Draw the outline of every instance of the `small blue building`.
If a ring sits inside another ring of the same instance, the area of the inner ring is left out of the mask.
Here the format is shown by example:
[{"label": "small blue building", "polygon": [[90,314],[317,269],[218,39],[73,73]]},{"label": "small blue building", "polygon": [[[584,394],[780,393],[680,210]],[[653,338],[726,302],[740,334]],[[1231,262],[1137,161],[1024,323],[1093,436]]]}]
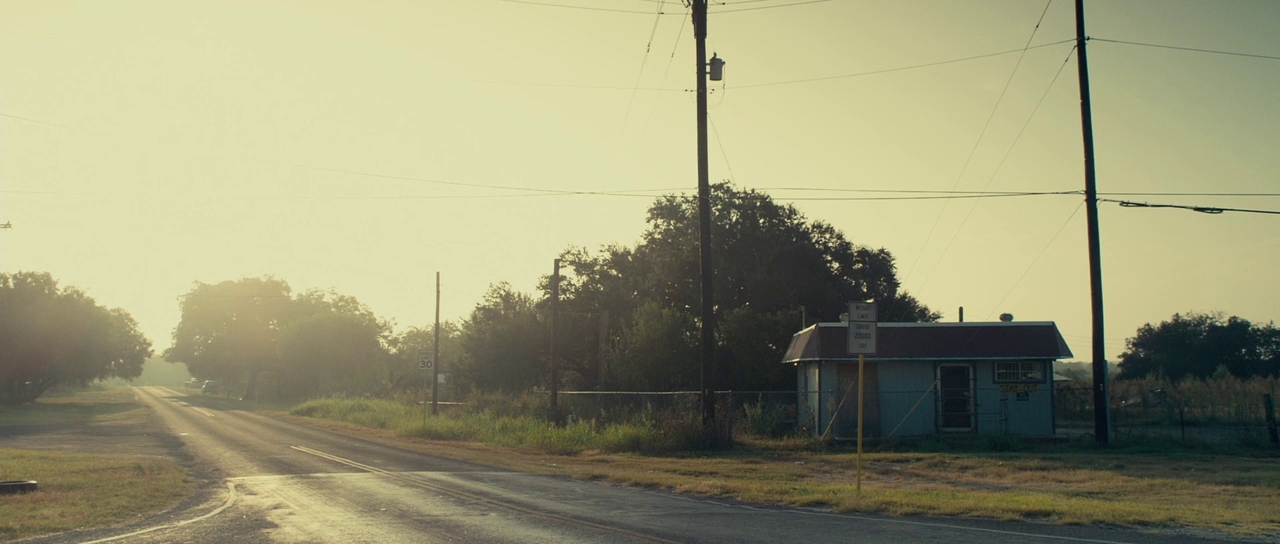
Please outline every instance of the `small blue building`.
[{"label": "small blue building", "polygon": [[[877,353],[865,356],[864,436],[869,438],[954,433],[987,433],[1038,436],[1054,435],[1053,362],[1073,355],[1053,322],[971,322],[963,323],[879,323],[877,327]],[[819,435],[829,432],[836,439],[856,437],[858,398],[858,356],[848,353],[848,323],[818,323],[794,334],[782,362],[796,366],[799,398],[799,424]]]}]

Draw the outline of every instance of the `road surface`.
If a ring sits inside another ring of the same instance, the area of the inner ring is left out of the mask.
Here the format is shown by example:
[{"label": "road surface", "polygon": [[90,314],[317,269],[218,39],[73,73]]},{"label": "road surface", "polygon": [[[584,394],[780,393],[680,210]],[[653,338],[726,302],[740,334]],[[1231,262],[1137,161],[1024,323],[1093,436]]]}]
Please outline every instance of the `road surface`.
[{"label": "road surface", "polygon": [[317,542],[356,543],[440,542],[585,543],[735,542],[775,544],[789,542],[930,543],[1154,543],[1202,541],[1185,534],[1147,534],[1128,530],[944,518],[901,518],[834,514],[813,510],[778,508],[685,497],[668,493],[522,473],[399,449],[226,407],[226,403],[183,394],[164,387],[135,388],[141,401],[155,411],[164,429],[180,438],[199,473],[212,480],[199,499],[166,515],[123,527],[65,534],[32,542],[130,543]]}]

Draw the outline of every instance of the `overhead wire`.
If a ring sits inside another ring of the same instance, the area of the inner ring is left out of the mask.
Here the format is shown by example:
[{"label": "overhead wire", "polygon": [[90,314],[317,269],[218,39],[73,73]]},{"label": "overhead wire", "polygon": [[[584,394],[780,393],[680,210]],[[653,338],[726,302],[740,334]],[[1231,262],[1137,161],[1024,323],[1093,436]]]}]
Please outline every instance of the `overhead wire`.
[{"label": "overhead wire", "polygon": [[[978,135],[972,148],[953,184],[952,191],[956,188],[962,180],[979,148],[985,135],[1018,71],[1025,56],[1053,0],[1048,0],[1044,9],[1026,42],[1020,52],[1017,60],[991,111]],[[912,277],[919,263],[949,204],[949,200],[943,205],[929,230],[925,240],[917,254],[903,281],[903,284]]]},{"label": "overhead wire", "polygon": [[1046,244],[1036,255],[1031,262],[1024,270],[1001,299],[993,306],[993,311],[985,318],[988,320],[999,311],[1005,301],[1016,289],[1031,270],[1039,261],[1075,217],[1084,205],[1082,200],[1068,217],[1055,232]]},{"label": "overhead wire", "polygon": [[805,83],[859,77],[912,70],[963,62],[1006,55],[1016,53],[1023,53],[1027,51],[1074,42],[1074,38],[1056,41],[1023,48],[1012,49],[944,60],[899,67],[827,76],[742,85],[733,85],[733,89],[745,89]]},{"label": "overhead wire", "polygon": [[761,10],[794,7],[798,6],[822,3],[830,2],[834,0],[805,0],[786,4],[762,6],[732,9],[724,9],[708,10],[708,14],[718,14]]},{"label": "overhead wire", "polygon": [[[1037,113],[1067,65],[1075,51],[1074,46],[1056,72],[1018,132],[980,192],[986,192],[992,184]],[[978,206],[981,202],[980,197],[968,210],[961,222],[954,230],[952,236],[940,254],[937,261],[922,284],[927,285],[931,278],[935,274],[959,235]]]},{"label": "overhead wire", "polygon": [[660,1],[657,5],[655,18],[645,48],[635,82],[619,131],[616,142],[615,149],[610,166],[611,171],[621,154],[626,129],[640,84],[643,79],[644,71],[661,18],[665,2]]},{"label": "overhead wire", "polygon": [[1166,204],[1156,204],[1123,200],[1107,199],[1098,198],[1098,202],[1105,202],[1118,203],[1121,207],[1138,208],[1161,208],[1180,209],[1215,215],[1222,214],[1226,212],[1247,213],[1275,215],[1280,215],[1280,210],[1245,209],[1241,208],[1233,208],[1209,206]]},{"label": "overhead wire", "polygon": [[1207,49],[1180,46],[1151,43],[1109,39],[1090,37],[1089,40],[1094,41],[1129,45],[1146,47],[1214,54],[1273,60],[1280,60],[1280,56]]},{"label": "overhead wire", "polygon": [[[540,2],[528,0],[496,0],[502,2],[550,7],[573,9],[607,12],[637,14],[651,15],[653,12],[634,10],[629,10],[623,9],[573,5],[544,2]],[[659,12],[660,16],[666,14]]]}]

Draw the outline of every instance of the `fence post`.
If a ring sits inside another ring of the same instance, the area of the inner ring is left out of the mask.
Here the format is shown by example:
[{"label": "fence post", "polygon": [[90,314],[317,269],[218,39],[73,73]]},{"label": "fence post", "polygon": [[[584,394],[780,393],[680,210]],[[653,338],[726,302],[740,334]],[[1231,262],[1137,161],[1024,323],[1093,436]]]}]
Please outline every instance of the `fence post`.
[{"label": "fence post", "polygon": [[1264,401],[1265,415],[1270,440],[1273,445],[1280,446],[1280,432],[1278,432],[1273,399],[1272,395],[1268,393],[1263,395]]}]

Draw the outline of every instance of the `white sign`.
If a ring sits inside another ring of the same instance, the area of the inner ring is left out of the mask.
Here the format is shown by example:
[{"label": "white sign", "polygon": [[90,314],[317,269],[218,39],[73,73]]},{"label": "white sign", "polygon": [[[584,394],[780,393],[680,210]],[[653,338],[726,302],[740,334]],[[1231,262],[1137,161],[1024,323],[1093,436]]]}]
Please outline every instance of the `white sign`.
[{"label": "white sign", "polygon": [[876,305],[874,302],[869,303],[863,302],[852,302],[848,304],[848,318],[850,322],[877,322]]},{"label": "white sign", "polygon": [[876,354],[877,323],[876,303],[852,302],[848,305],[848,350],[850,354]]},{"label": "white sign", "polygon": [[433,368],[433,363],[432,355],[424,352],[419,354],[418,359],[418,366],[419,370],[429,370]]}]

